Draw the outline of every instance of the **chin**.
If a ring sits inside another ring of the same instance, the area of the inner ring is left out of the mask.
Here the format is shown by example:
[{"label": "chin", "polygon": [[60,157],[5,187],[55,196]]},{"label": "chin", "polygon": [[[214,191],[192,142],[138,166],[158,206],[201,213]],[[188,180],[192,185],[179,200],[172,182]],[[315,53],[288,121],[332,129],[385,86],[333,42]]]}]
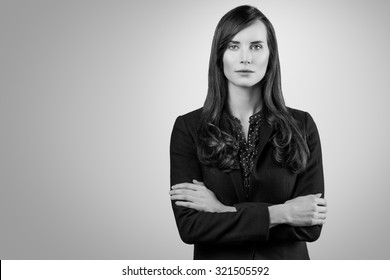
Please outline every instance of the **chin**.
[{"label": "chin", "polygon": [[241,83],[236,83],[234,84],[238,87],[249,88],[254,86],[258,84],[258,82],[239,82]]}]

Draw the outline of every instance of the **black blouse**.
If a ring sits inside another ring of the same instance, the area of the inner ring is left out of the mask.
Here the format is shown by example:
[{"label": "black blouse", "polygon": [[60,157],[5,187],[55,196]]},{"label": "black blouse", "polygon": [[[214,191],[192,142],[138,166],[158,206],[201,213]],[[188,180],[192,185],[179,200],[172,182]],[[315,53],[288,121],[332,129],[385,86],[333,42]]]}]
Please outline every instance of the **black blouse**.
[{"label": "black blouse", "polygon": [[260,111],[249,118],[249,124],[248,137],[246,141],[240,120],[230,114],[228,114],[230,120],[232,125],[233,135],[237,142],[238,146],[238,155],[239,165],[241,169],[244,184],[245,192],[247,197],[249,196],[250,188],[250,174],[252,170],[257,153],[258,149],[257,150],[258,139],[259,141],[260,126],[262,119],[262,111]]}]

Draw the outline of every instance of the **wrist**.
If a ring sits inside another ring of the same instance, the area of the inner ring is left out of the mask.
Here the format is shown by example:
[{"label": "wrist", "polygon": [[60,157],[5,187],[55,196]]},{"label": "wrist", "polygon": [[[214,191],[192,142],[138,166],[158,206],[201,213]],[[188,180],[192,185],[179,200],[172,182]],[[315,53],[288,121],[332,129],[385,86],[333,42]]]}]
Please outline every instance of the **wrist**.
[{"label": "wrist", "polygon": [[220,208],[219,213],[228,212],[237,212],[236,208],[234,206],[230,206],[222,205],[221,210]]},{"label": "wrist", "polygon": [[276,204],[278,205],[273,205],[268,207],[269,211],[270,219],[270,227],[280,224],[288,223],[288,218],[285,207],[286,208],[284,204]]}]

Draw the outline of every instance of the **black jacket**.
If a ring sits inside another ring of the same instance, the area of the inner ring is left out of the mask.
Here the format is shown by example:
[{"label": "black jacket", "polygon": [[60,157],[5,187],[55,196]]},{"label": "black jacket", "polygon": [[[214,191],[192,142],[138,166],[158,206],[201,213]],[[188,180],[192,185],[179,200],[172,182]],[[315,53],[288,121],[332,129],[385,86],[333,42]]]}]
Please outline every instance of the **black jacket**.
[{"label": "black jacket", "polygon": [[177,118],[172,132],[170,149],[171,171],[171,186],[179,183],[190,182],[194,179],[204,182],[207,188],[213,191],[217,197],[223,204],[236,207],[237,212],[217,213],[201,212],[188,208],[177,206],[172,202],[173,209],[180,236],[185,243],[194,244],[194,259],[309,259],[306,242],[318,240],[322,226],[296,227],[283,224],[269,229],[269,215],[268,206],[275,204],[281,204],[290,199],[300,196],[319,193],[324,194],[324,183],[321,150],[319,135],[315,124],[309,113],[291,109],[292,114],[303,127],[306,134],[309,148],[311,152],[306,171],[298,175],[276,163],[273,157],[273,148],[269,140],[274,130],[264,120],[260,129],[258,152],[250,178],[251,184],[251,193],[247,199],[245,194],[240,170],[234,170],[228,173],[223,172],[214,167],[205,166],[199,162],[196,152],[196,131],[200,122],[201,108]]}]

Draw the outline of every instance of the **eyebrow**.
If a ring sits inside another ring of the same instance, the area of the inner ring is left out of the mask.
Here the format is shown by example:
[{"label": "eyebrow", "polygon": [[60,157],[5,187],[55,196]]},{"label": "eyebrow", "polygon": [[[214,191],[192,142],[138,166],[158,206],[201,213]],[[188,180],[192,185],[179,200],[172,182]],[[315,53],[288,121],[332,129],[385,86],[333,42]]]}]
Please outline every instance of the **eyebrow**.
[{"label": "eyebrow", "polygon": [[[253,41],[249,43],[252,44],[265,43],[263,41],[259,40],[257,41]],[[241,43],[238,41],[231,41],[228,43],[239,44]]]}]

